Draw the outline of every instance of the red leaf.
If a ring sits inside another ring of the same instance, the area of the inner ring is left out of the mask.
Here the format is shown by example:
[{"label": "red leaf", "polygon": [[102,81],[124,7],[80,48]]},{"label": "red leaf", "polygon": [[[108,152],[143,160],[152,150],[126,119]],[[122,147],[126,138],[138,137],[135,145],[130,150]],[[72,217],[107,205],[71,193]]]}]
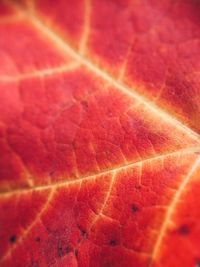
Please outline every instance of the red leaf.
[{"label": "red leaf", "polygon": [[144,0],[56,0],[20,0],[0,2],[0,214],[0,267],[62,267],[194,267],[200,265],[200,211],[198,205],[200,201],[200,160],[199,156],[200,148],[199,132],[200,90],[199,76],[200,60],[200,5],[198,1]]}]

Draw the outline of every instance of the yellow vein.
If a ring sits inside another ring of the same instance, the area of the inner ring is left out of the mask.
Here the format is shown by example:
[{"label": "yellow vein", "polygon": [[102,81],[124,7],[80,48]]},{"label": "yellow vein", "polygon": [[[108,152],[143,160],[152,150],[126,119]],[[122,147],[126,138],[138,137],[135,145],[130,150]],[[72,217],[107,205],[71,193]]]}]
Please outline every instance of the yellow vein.
[{"label": "yellow vein", "polygon": [[34,226],[39,220],[48,208],[49,207],[49,203],[52,201],[55,191],[53,188],[50,192],[48,197],[41,209],[37,215],[34,220],[28,227],[28,228],[23,231],[16,244],[13,245],[10,250],[9,249],[5,255],[4,255],[0,261],[0,263],[4,262],[8,257],[12,255],[12,252],[19,246],[21,242],[22,243],[25,238],[29,233]]},{"label": "yellow vein", "polygon": [[175,118],[170,114],[165,111],[153,103],[153,102],[139,94],[136,90],[134,90],[123,83],[122,83],[116,79],[104,70],[100,68],[87,58],[80,54],[70,46],[67,43],[63,38],[59,36],[51,29],[44,24],[40,19],[33,15],[28,14],[27,18],[41,31],[53,41],[56,46],[60,48],[64,52],[71,55],[74,59],[88,67],[91,71],[95,73],[99,76],[113,85],[120,90],[125,94],[136,99],[140,102],[148,107],[152,112],[156,113],[156,115],[161,117],[167,121],[175,125],[175,127],[185,131],[191,135],[194,139],[199,140],[199,134],[190,128],[182,122]]},{"label": "yellow vein", "polygon": [[76,68],[80,66],[80,64],[76,62],[70,62],[70,63],[60,66],[52,68],[48,68],[39,70],[36,70],[31,72],[19,74],[11,76],[7,75],[0,75],[0,81],[7,82],[11,82],[25,80],[25,79],[41,77],[41,78],[47,76],[52,76],[58,74],[64,73],[67,71],[72,71],[76,69]]},{"label": "yellow vein", "polygon": [[[103,213],[106,207],[108,201],[110,197],[114,184],[117,173],[116,170],[112,175],[109,185],[107,193],[106,192],[105,197],[102,205],[99,211],[96,215],[92,222],[91,223],[90,227],[89,228],[89,233],[93,227],[96,223],[100,217],[104,217],[104,214]],[[83,237],[78,244],[79,245],[75,248],[77,248],[81,245],[84,239]]]},{"label": "yellow vein", "polygon": [[20,14],[15,15],[17,14],[13,15],[7,16],[0,18],[0,25],[2,24],[6,24],[16,22],[18,22],[22,20],[23,16],[18,15]]},{"label": "yellow vein", "polygon": [[151,156],[151,157],[140,160],[133,161],[123,165],[118,166],[114,168],[104,170],[96,174],[92,174],[87,176],[84,176],[70,180],[66,180],[57,182],[52,182],[51,184],[41,185],[37,185],[27,188],[16,189],[1,191],[0,193],[0,197],[9,197],[13,195],[14,194],[18,194],[30,192],[34,190],[37,191],[45,190],[53,188],[57,188],[69,185],[76,183],[78,183],[83,180],[90,180],[94,179],[103,175],[115,173],[125,170],[134,166],[140,165],[146,162],[162,159],[167,157],[181,155],[185,154],[198,153],[200,152],[200,146],[195,146],[197,147],[192,147],[181,149],[174,151],[162,154]]},{"label": "yellow vein", "polygon": [[170,222],[172,221],[173,214],[176,207],[181,196],[193,175],[195,171],[200,164],[200,157],[197,157],[199,158],[195,161],[188,174],[183,181],[178,190],[177,190],[173,199],[167,210],[164,221],[161,228],[160,233],[157,239],[153,250],[151,263],[150,263],[149,267],[151,267],[152,266],[162,244],[163,239],[165,235]]},{"label": "yellow vein", "polygon": [[103,213],[105,209],[110,196],[112,191],[115,180],[117,173],[117,171],[114,171],[114,173],[112,175],[108,190],[103,203],[101,208],[99,212],[93,221],[90,227],[90,230],[97,221],[102,214],[103,216]]},{"label": "yellow vein", "polygon": [[90,0],[85,0],[85,5],[84,3],[85,11],[84,22],[82,38],[81,39],[79,50],[80,54],[85,54],[85,52],[86,46],[90,31],[90,25],[91,9],[91,4]]}]

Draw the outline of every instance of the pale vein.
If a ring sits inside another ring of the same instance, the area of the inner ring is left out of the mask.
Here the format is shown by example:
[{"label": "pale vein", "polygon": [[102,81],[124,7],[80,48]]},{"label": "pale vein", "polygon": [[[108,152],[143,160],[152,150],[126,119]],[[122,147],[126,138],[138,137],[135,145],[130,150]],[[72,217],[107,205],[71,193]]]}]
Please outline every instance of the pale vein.
[{"label": "pale vein", "polygon": [[104,170],[96,174],[89,175],[76,178],[70,180],[66,180],[57,182],[51,182],[51,184],[41,185],[36,185],[31,187],[25,188],[16,189],[1,191],[0,193],[0,197],[9,197],[15,194],[27,193],[33,191],[39,191],[54,188],[58,188],[66,186],[72,184],[77,183],[83,180],[92,180],[103,175],[117,173],[121,171],[125,170],[134,166],[140,165],[150,161],[163,159],[167,157],[174,156],[175,156],[193,153],[199,153],[200,151],[200,146],[195,146],[197,147],[193,147],[181,149],[175,151],[157,155],[151,156],[151,157],[140,160],[133,161],[123,165],[118,166],[114,168]]},{"label": "pale vein", "polygon": [[13,245],[2,258],[0,261],[0,263],[4,262],[8,257],[12,255],[13,251],[22,243],[25,238],[30,232],[31,230],[39,220],[48,208],[49,207],[49,203],[52,201],[55,191],[53,188],[50,192],[48,197],[46,201],[37,215],[33,221],[28,227],[28,228],[23,231],[16,244]]},{"label": "pale vein", "polygon": [[81,39],[80,46],[79,50],[80,54],[84,55],[86,51],[84,50],[86,50],[86,46],[90,31],[90,25],[91,9],[91,3],[90,1],[92,0],[85,0],[85,5],[84,3],[85,11],[84,22],[82,38]]},{"label": "pale vein", "polygon": [[155,244],[152,255],[152,260],[149,266],[150,267],[153,265],[155,259],[159,252],[160,247],[161,249],[162,242],[164,238],[167,231],[169,225],[172,220],[173,214],[178,203],[181,197],[181,196],[193,175],[197,168],[200,164],[200,157],[198,157],[198,158],[194,163],[189,172],[185,178],[176,192],[167,210],[164,220],[163,224],[162,224],[160,232]]},{"label": "pale vein", "polygon": [[29,14],[28,18],[35,26],[37,28],[41,31],[47,36],[64,52],[71,55],[72,57],[85,66],[100,77],[107,81],[113,85],[125,94],[135,99],[145,105],[150,110],[158,116],[167,121],[173,124],[175,127],[185,131],[186,132],[195,139],[199,139],[199,134],[187,126],[177,119],[173,117],[168,113],[153,103],[153,102],[139,94],[137,91],[130,88],[126,85],[117,80],[104,70],[100,68],[87,58],[79,53],[67,44],[67,42],[59,36],[51,29],[44,24],[40,19],[33,15]]},{"label": "pale vein", "polygon": [[80,64],[76,62],[70,62],[70,63],[60,66],[52,68],[48,68],[39,70],[36,70],[31,72],[23,73],[11,76],[12,75],[0,75],[0,81],[5,82],[17,82],[23,80],[25,80],[31,78],[40,78],[48,76],[52,76],[57,74],[61,74],[66,72],[75,70]]}]

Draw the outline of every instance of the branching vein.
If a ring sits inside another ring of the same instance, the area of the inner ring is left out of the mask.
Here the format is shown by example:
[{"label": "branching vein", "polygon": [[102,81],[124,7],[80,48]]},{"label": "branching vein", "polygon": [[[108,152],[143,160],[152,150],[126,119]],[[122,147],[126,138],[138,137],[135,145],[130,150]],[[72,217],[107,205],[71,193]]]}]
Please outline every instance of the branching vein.
[{"label": "branching vein", "polygon": [[125,170],[134,166],[140,165],[145,163],[149,161],[163,159],[167,157],[173,156],[175,157],[181,155],[193,153],[199,153],[200,151],[200,147],[196,146],[198,147],[192,147],[184,149],[180,149],[175,151],[157,155],[151,156],[151,157],[140,160],[133,161],[110,169],[104,170],[98,173],[99,174],[94,174],[86,176],[84,176],[72,179],[65,179],[61,181],[57,182],[51,182],[51,184],[41,185],[35,185],[31,187],[18,189],[18,188],[10,190],[5,190],[0,192],[0,197],[9,197],[15,194],[27,193],[34,190],[39,191],[54,188],[58,188],[70,185],[71,184],[77,183],[83,180],[90,180],[94,179],[98,176],[109,174],[117,173],[121,171]]},{"label": "branching vein", "polygon": [[[174,127],[178,128],[187,133],[196,140],[199,140],[199,134],[179,120],[171,115],[166,111],[162,109],[153,102],[140,94],[139,94],[135,88],[129,88],[127,85],[116,79],[109,73],[102,69],[101,69],[96,65],[89,59],[82,54],[71,47],[64,38],[51,28],[51,29],[37,16],[30,12],[28,13],[25,9],[24,13],[28,20],[40,31],[45,35],[59,48],[65,53],[73,58],[85,66],[91,71],[114,86],[126,95],[135,99],[139,102],[146,106],[149,110],[159,116],[164,120],[174,125]],[[89,17],[90,9],[90,5],[88,3],[88,12],[86,12],[87,20]],[[86,39],[88,34],[89,29],[89,25],[87,25],[87,29],[84,39]],[[16,9],[21,11],[21,8],[15,5]],[[85,41],[82,42],[85,43]]]},{"label": "branching vein", "polygon": [[198,158],[194,163],[189,172],[181,184],[179,188],[176,192],[168,208],[165,216],[164,221],[161,227],[161,229],[155,244],[152,255],[152,259],[150,264],[149,267],[151,267],[152,266],[161,247],[162,243],[163,240],[169,225],[172,220],[173,214],[177,205],[180,200],[181,196],[192,177],[198,166],[200,166],[200,157],[198,157]]},{"label": "branching vein", "polygon": [[49,193],[48,197],[41,209],[38,213],[37,215],[31,224],[23,231],[18,240],[16,244],[12,246],[2,258],[0,261],[0,264],[4,262],[8,257],[12,255],[12,253],[23,241],[30,232],[35,225],[41,218],[46,211],[48,210],[49,204],[53,199],[55,192],[55,191],[53,188]]},{"label": "branching vein", "polygon": [[66,41],[55,32],[44,24],[39,18],[33,15],[28,14],[28,19],[30,19],[33,24],[37,28],[52,40],[57,47],[58,47],[65,53],[84,65],[94,73],[103,79],[107,81],[125,94],[135,99],[144,105],[152,112],[159,116],[166,121],[173,124],[175,127],[180,129],[186,132],[195,139],[199,139],[199,134],[197,133],[182,122],[177,119],[170,114],[163,110],[154,103],[148,99],[139,94],[134,88],[130,88],[126,85],[116,79],[104,70],[95,65],[92,61],[79,53],[71,47],[70,47]]}]

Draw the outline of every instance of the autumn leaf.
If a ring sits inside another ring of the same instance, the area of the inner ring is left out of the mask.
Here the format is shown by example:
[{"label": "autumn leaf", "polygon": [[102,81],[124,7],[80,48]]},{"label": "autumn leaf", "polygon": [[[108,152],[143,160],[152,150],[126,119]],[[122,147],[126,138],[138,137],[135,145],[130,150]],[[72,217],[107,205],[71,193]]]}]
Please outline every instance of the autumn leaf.
[{"label": "autumn leaf", "polygon": [[199,136],[200,126],[199,114],[200,106],[200,2],[195,0],[58,0],[10,0],[0,2],[0,267],[196,267],[200,266],[200,140]]}]

